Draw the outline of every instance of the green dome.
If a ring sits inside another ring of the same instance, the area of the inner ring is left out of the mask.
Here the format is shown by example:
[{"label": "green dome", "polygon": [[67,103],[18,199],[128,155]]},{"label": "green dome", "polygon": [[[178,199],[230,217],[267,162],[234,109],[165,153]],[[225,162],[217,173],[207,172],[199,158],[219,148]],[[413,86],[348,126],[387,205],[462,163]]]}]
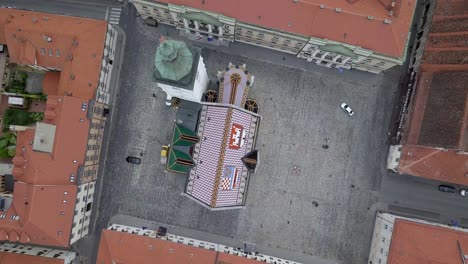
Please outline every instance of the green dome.
[{"label": "green dome", "polygon": [[184,42],[171,40],[165,40],[157,49],[156,53],[155,62],[155,66],[158,71],[163,78],[175,81],[179,81],[183,78],[191,71],[193,62],[193,57],[191,52],[188,48]]}]

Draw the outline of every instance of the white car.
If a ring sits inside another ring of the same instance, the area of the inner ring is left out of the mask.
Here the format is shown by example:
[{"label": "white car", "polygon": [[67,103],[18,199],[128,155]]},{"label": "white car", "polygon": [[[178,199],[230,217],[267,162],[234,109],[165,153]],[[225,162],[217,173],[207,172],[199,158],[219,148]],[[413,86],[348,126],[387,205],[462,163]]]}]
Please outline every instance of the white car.
[{"label": "white car", "polygon": [[342,102],[341,107],[349,116],[353,116],[354,115],[354,111],[345,103],[343,103]]},{"label": "white car", "polygon": [[464,197],[468,196],[466,195],[468,194],[466,189],[461,189],[459,192],[460,195]]}]

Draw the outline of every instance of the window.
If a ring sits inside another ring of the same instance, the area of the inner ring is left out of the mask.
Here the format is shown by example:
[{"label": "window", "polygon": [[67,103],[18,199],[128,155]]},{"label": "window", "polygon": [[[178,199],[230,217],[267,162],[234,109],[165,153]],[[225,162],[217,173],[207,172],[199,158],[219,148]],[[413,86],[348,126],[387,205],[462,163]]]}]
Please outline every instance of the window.
[{"label": "window", "polygon": [[53,55],[53,50],[52,49],[48,49],[49,53],[49,56],[53,56],[54,54]]},{"label": "window", "polygon": [[41,48],[41,55],[45,55],[45,48]]},{"label": "window", "polygon": [[60,50],[58,49],[56,49],[56,57],[60,57]]},{"label": "window", "polygon": [[87,212],[91,210],[91,207],[92,203],[88,203],[86,207],[86,212]]}]

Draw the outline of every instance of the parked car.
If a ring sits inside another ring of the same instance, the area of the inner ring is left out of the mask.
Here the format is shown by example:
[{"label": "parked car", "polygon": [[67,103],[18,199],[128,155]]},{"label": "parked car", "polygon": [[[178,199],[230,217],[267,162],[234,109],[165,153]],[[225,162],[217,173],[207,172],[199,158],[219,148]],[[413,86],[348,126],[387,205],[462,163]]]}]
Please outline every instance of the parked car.
[{"label": "parked car", "polygon": [[138,165],[141,164],[141,158],[133,156],[128,156],[126,159],[127,162],[129,163]]},{"label": "parked car", "polygon": [[468,190],[466,189],[461,189],[459,192],[459,193],[461,196],[466,197],[468,193],[467,192]]},{"label": "parked car", "polygon": [[455,193],[455,188],[451,186],[445,185],[439,185],[438,189],[442,192]]},{"label": "parked car", "polygon": [[353,116],[354,115],[354,111],[345,103],[343,103],[342,102],[341,107],[349,116]]}]

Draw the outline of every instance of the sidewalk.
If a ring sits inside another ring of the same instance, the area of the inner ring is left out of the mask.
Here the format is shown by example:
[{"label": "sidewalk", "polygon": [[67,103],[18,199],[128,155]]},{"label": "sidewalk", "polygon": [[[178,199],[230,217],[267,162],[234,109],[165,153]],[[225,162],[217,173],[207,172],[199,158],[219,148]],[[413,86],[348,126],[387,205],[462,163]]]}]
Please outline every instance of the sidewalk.
[{"label": "sidewalk", "polygon": [[107,119],[102,142],[103,142],[101,153],[102,153],[99,168],[97,179],[93,208],[90,221],[89,231],[88,235],[81,239],[71,247],[78,253],[78,259],[82,261],[76,263],[86,263],[93,264],[92,260],[94,259],[98,249],[100,237],[101,229],[106,227],[97,226],[97,221],[99,218],[99,209],[101,195],[103,187],[104,170],[106,162],[106,155],[109,144],[110,138],[114,124],[114,117],[117,109],[115,104],[119,93],[119,87],[120,73],[122,66],[126,41],[126,34],[117,24],[112,26],[119,32],[118,37],[115,57],[114,58],[115,64],[112,74],[110,86],[111,92],[110,115]]}]

